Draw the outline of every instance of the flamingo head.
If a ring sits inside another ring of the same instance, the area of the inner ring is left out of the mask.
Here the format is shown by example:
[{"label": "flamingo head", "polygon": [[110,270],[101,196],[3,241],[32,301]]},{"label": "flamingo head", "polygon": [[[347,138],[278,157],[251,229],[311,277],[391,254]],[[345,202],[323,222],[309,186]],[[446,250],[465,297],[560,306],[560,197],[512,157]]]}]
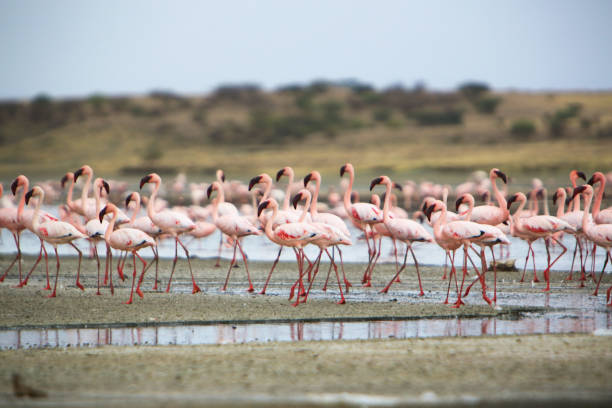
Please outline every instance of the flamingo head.
[{"label": "flamingo head", "polygon": [[593,186],[595,183],[600,182],[600,183],[605,181],[605,176],[600,172],[595,172],[588,181],[587,184]]},{"label": "flamingo head", "polygon": [[125,203],[125,207],[128,208],[129,204],[131,201],[136,199],[135,196],[138,193],[130,193],[126,198]]},{"label": "flamingo head", "polygon": [[11,185],[11,190],[13,194],[14,195],[15,195],[18,187],[21,186],[27,186],[28,182],[27,178],[23,175],[19,175],[13,182]]},{"label": "flamingo head", "polygon": [[217,179],[221,181],[221,182],[225,182],[226,178],[225,177],[224,171],[222,169],[218,169],[216,172],[216,175]]},{"label": "flamingo head", "polygon": [[340,176],[342,177],[346,172],[350,172],[351,173],[354,171],[353,167],[351,163],[347,163],[341,167],[340,170]]},{"label": "flamingo head", "polygon": [[434,211],[439,211],[436,209],[439,203],[435,202],[434,203],[428,206],[424,212],[428,220],[431,221],[431,216]]},{"label": "flamingo head", "polygon": [[462,194],[462,195],[458,197],[455,203],[455,210],[458,212],[460,205],[464,202],[465,196],[465,194]]},{"label": "flamingo head", "polygon": [[543,199],[546,191],[544,188],[541,188],[537,190],[535,194],[536,199]]},{"label": "flamingo head", "polygon": [[143,186],[148,183],[154,183],[161,184],[161,179],[159,175],[155,173],[150,173],[149,175],[145,176],[141,179],[139,186],[141,190]]},{"label": "flamingo head", "polygon": [[99,216],[99,220],[101,223],[103,219],[106,214],[111,213],[116,213],[117,209],[117,208],[114,204],[110,203],[109,203],[100,211]]},{"label": "flamingo head", "polygon": [[520,197],[520,194],[522,193],[517,193],[513,195],[507,200],[507,209],[509,210],[513,202],[517,201]]},{"label": "flamingo head", "polygon": [[70,172],[67,172],[62,178],[60,182],[61,182],[61,185],[62,189],[65,188],[65,185],[67,181],[74,181],[74,173]]},{"label": "flamingo head", "polygon": [[575,188],[571,197],[571,201],[572,200],[574,199],[576,195],[581,194],[592,195],[593,193],[593,189],[591,185],[589,184],[584,184],[586,185],[579,186]]},{"label": "flamingo head", "polygon": [[103,188],[105,190],[107,195],[110,194],[110,188],[109,183],[104,180],[100,178],[98,179],[96,179],[95,183],[94,183],[96,187],[100,188],[100,192]]},{"label": "flamingo head", "polygon": [[34,189],[32,189],[26,193],[25,200],[26,205],[28,205],[30,200],[34,193]]},{"label": "flamingo head", "polygon": [[272,199],[267,199],[260,203],[258,207],[258,213],[257,211],[258,217],[259,217],[264,210],[269,207],[272,201]]},{"label": "flamingo head", "polygon": [[313,177],[313,173],[311,172],[304,177],[303,181],[304,187],[307,187],[308,184]]},{"label": "flamingo head", "polygon": [[496,168],[495,168],[491,170],[492,175],[493,174],[495,174],[495,176],[501,178],[506,185],[508,180],[506,174]]},{"label": "flamingo head", "polygon": [[288,177],[292,173],[292,169],[289,167],[285,167],[281,169],[276,173],[276,182],[278,182],[282,176],[287,175]]},{"label": "flamingo head", "polygon": [[400,191],[403,191],[403,188],[399,183],[393,182],[393,188],[394,188]]},{"label": "flamingo head", "polygon": [[557,189],[553,195],[553,204],[556,205],[558,199],[562,197],[564,198],[566,197],[566,193],[565,189],[560,187],[560,188]]},{"label": "flamingo head", "polygon": [[214,188],[213,185],[214,184],[210,184],[208,188],[207,189],[207,198],[210,199],[210,197]]},{"label": "flamingo head", "polygon": [[293,197],[292,202],[294,209],[297,209],[297,206],[300,201],[304,198],[304,194],[300,191]]},{"label": "flamingo head", "polygon": [[380,176],[382,177],[378,177],[372,180],[370,184],[370,191],[372,191],[375,186],[379,184],[381,184],[385,182],[385,179],[383,179],[387,176]]},{"label": "flamingo head", "polygon": [[92,175],[93,173],[93,171],[91,167],[87,165],[84,165],[75,172],[74,173],[74,177],[75,183],[78,179],[80,175],[81,176],[83,174],[88,175]]},{"label": "flamingo head", "polygon": [[257,184],[261,183],[263,180],[263,175],[259,175],[254,177],[250,180],[248,189],[250,192],[252,188]]},{"label": "flamingo head", "polygon": [[356,192],[352,192],[350,197],[351,203],[357,202],[359,199],[359,194]]}]

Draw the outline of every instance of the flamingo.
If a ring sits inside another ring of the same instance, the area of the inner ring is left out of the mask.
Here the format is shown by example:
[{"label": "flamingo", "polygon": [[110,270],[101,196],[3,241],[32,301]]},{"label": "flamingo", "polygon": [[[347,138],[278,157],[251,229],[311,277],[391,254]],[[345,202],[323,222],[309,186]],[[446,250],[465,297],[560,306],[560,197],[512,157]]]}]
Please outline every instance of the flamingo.
[{"label": "flamingo", "polygon": [[[582,229],[587,238],[595,244],[605,249],[606,253],[606,258],[595,290],[592,296],[597,296],[602,277],[609,260],[612,260],[612,256],[610,251],[612,247],[612,224],[595,224],[589,222],[589,213],[593,198],[593,189],[591,185],[587,184],[574,189],[572,198],[579,194],[584,195],[585,202],[584,207],[584,212],[582,222]],[[612,301],[610,301],[610,297],[612,290],[612,286],[609,287],[606,293],[606,301],[608,306],[612,306]]]},{"label": "flamingo", "polygon": [[149,217],[163,232],[172,236],[175,241],[175,256],[173,260],[173,264],[171,273],[166,292],[170,291],[171,282],[178,258],[178,245],[180,244],[186,255],[191,276],[193,288],[192,293],[194,294],[201,291],[195,280],[191,266],[189,252],[178,236],[183,233],[195,229],[195,224],[186,215],[172,210],[163,210],[159,212],[155,211],[154,207],[158,192],[162,182],[160,176],[154,172],[140,179],[140,190],[145,184],[152,183],[154,186],[147,205],[147,213]]},{"label": "flamingo", "polygon": [[596,224],[612,224],[612,206],[604,209],[600,209],[605,189],[606,179],[602,172],[595,172],[586,184],[593,186],[597,183],[599,183],[599,187],[597,191],[597,197],[593,205],[592,214],[593,219]]},{"label": "flamingo", "polygon": [[[337,215],[330,213],[318,213],[318,199],[321,181],[321,176],[319,172],[314,170],[303,178],[304,187],[307,187],[310,181],[315,181],[315,190],[310,207],[310,217],[312,221],[331,225],[339,230],[349,242],[351,238],[350,231],[343,220]],[[334,249],[337,249],[340,257],[341,268],[343,275],[345,286],[347,292],[352,285],[347,279],[345,274],[342,256],[342,252],[339,246],[335,244]],[[327,275],[326,284],[329,277],[332,264],[330,264],[330,268]],[[332,251],[332,259],[334,253]],[[325,289],[327,285],[325,285],[323,291]]]},{"label": "flamingo", "polygon": [[147,263],[136,251],[146,247],[153,247],[156,245],[155,240],[139,229],[131,228],[122,228],[115,230],[114,229],[118,214],[118,209],[114,204],[109,203],[99,212],[99,220],[101,224],[105,214],[113,214],[110,222],[107,227],[104,236],[106,243],[111,247],[118,250],[131,252],[133,256],[133,276],[130,296],[126,304],[131,304],[133,300],[134,287],[136,276],[136,256],[143,263],[142,273],[139,280],[139,285],[135,290],[140,297],[144,297],[139,287],[144,277]]},{"label": "flamingo", "polygon": [[259,230],[245,217],[239,216],[234,214],[218,216],[218,206],[224,202],[224,192],[222,187],[216,180],[208,187],[207,194],[209,199],[213,190],[217,190],[218,196],[213,208],[213,218],[215,225],[221,232],[229,237],[233,242],[233,257],[229,267],[225,282],[222,288],[223,292],[226,290],[232,268],[236,260],[236,249],[239,249],[243,259],[249,284],[247,291],[251,293],[254,289],[251,281],[246,257],[240,243],[240,239],[249,235],[260,235]]},{"label": "flamingo", "polygon": [[[494,290],[493,303],[496,303],[496,284],[497,280],[496,273],[497,273],[496,262],[494,254],[493,246],[498,245],[508,245],[509,241],[502,230],[494,225],[479,223],[481,229],[484,229],[487,233],[483,238],[474,242],[477,245],[481,247],[480,255],[482,262],[482,278],[484,282],[487,267],[485,253],[485,248],[489,247],[492,256],[494,275]],[[465,214],[465,221],[471,221],[473,209],[475,209],[474,204],[474,197],[468,193],[464,193],[456,200],[456,209],[458,209],[461,204],[465,202],[468,204],[468,209]],[[477,278],[467,287],[463,297],[467,297],[470,289],[479,279]]]},{"label": "flamingo", "polygon": [[490,305],[492,301],[487,297],[485,284],[483,276],[479,272],[474,263],[469,255],[468,250],[473,242],[484,239],[493,238],[483,229],[481,224],[463,220],[446,222],[446,205],[441,201],[435,201],[426,211],[428,218],[431,218],[432,212],[441,211],[442,215],[438,218],[434,224],[434,236],[437,243],[445,250],[452,251],[451,264],[451,276],[449,276],[449,281],[446,300],[443,303],[448,303],[451,280],[454,274],[456,280],[456,271],[454,267],[454,259],[456,250],[460,247],[463,247],[464,252],[462,281],[461,288],[457,290],[458,297],[457,301],[453,304],[452,308],[459,308],[463,303],[461,297],[463,290],[463,286],[467,272],[467,260],[469,259],[481,283],[483,299]]},{"label": "flamingo", "polygon": [[[311,221],[310,224],[319,230],[320,234],[309,242],[319,248],[319,253],[314,264],[315,268],[307,290],[302,303],[306,302],[316,275],[318,272],[321,258],[324,251],[328,256],[336,274],[341,298],[337,303],[344,304],[345,300],[343,294],[337,266],[326,248],[342,244],[345,245],[351,245],[351,241],[337,228],[332,225],[321,222]],[[292,201],[293,207],[296,208],[299,201],[306,198],[306,202],[300,219],[301,221],[305,220],[309,208],[313,205],[311,192],[306,189],[301,189],[295,196]],[[297,303],[300,303],[299,296]]]},{"label": "flamingo", "polygon": [[[250,179],[248,190],[251,191],[256,184],[264,184],[264,191],[260,201],[260,203],[266,200],[270,197],[272,186],[272,179],[267,173],[263,173]],[[276,216],[273,218],[273,228],[280,224],[284,223],[297,222],[300,217],[300,213],[295,211],[290,210],[287,203],[287,209],[279,209]],[[264,218],[258,217],[264,227],[268,220],[272,219],[264,215]]]},{"label": "flamingo", "polygon": [[162,233],[162,229],[155,224],[147,215],[138,217],[141,206],[141,198],[139,192],[133,192],[126,197],[125,204],[126,208],[128,208],[130,202],[134,201],[136,203],[130,222],[121,226],[121,228],[128,227],[138,229],[150,236],[154,239],[156,245],[150,247],[153,252],[154,256],[153,261],[147,266],[149,267],[154,261],[155,265],[155,280],[152,289],[157,291],[159,255],[157,247],[160,237]]},{"label": "flamingo", "polygon": [[[86,175],[87,177],[86,181],[83,187],[80,203],[80,206],[76,206],[77,202],[74,202],[76,212],[85,217],[86,220],[91,220],[96,218],[99,216],[96,212],[96,203],[95,198],[88,198],[88,193],[93,177],[93,171],[91,167],[85,164],[74,173],[74,182],[76,182],[81,175]],[[116,226],[130,222],[130,218],[121,210],[117,208],[117,213]]]},{"label": "flamingo", "polygon": [[[239,215],[238,210],[233,203],[223,201],[223,203],[219,203],[217,207],[218,214],[222,216],[225,215]],[[226,190],[225,185],[226,178],[223,170],[219,169],[216,172],[217,181],[222,187],[224,194]],[[224,238],[224,234],[221,232],[218,249],[218,254],[216,262],[214,266],[216,267],[220,267],[221,254]],[[227,191],[230,192],[229,188]]]},{"label": "flamingo", "polygon": [[[97,295],[101,295],[100,290],[100,262],[96,243],[104,239],[104,235],[108,227],[108,221],[104,220],[100,220],[96,217],[87,221],[86,226],[86,232],[89,238],[93,243],[94,254],[97,264]],[[100,198],[100,191],[103,187],[108,194],[110,190],[108,183],[100,178],[96,178],[94,182],[94,196],[96,204],[96,210],[99,215],[101,209]],[[107,242],[106,244],[105,274],[108,274],[108,255],[110,250]],[[111,280],[111,292],[114,291]]]},{"label": "flamingo", "polygon": [[[501,178],[504,183],[507,184],[507,176],[497,168],[494,168],[490,170],[489,176],[495,198],[499,206],[485,205],[473,207],[471,214],[471,221],[481,224],[485,224],[494,226],[507,221],[509,214],[506,201],[503,195],[497,187],[496,182],[497,178]],[[468,197],[464,195],[461,197]]]},{"label": "flamingo", "polygon": [[[511,219],[511,228],[512,234],[528,242],[529,248],[527,255],[529,257],[529,251],[535,257],[532,247],[532,243],[539,238],[550,238],[562,247],[562,251],[552,263],[550,261],[550,253],[548,241],[545,240],[548,266],[543,273],[548,284],[543,291],[550,291],[550,269],[565,253],[568,249],[552,235],[558,231],[569,232],[575,232],[575,230],[570,224],[565,221],[553,216],[539,215],[528,217],[522,217],[521,213],[526,202],[526,198],[524,194],[519,192],[513,195],[507,202],[508,210],[514,201],[519,201],[520,203],[518,208]],[[534,264],[534,283],[537,278]],[[525,268],[521,280],[522,283],[524,276]],[[527,257],[526,259],[525,267],[526,269]]]},{"label": "flamingo", "polygon": [[397,279],[406,266],[407,256],[409,250],[415,263],[419,284],[420,296],[424,296],[420,275],[418,262],[412,248],[412,243],[417,242],[433,242],[432,236],[418,223],[410,219],[400,218],[391,219],[389,216],[389,211],[391,191],[393,184],[389,177],[385,176],[381,176],[373,180],[370,185],[370,191],[378,184],[385,185],[386,189],[383,210],[383,223],[394,241],[394,246],[396,240],[402,241],[406,244],[407,248],[402,266],[391,280],[380,293],[387,293],[390,287]]},{"label": "flamingo", "polygon": [[79,238],[87,238],[87,236],[76,229],[75,227],[68,223],[56,220],[46,220],[40,223],[40,206],[44,199],[44,191],[38,186],[34,186],[34,188],[27,193],[25,197],[25,202],[27,205],[32,197],[38,197],[32,220],[32,228],[34,232],[38,237],[51,244],[54,248],[57,262],[56,267],[56,274],[55,281],[52,293],[47,297],[56,297],[56,291],[60,265],[59,256],[57,250],[57,245],[62,244],[68,244],[76,250],[79,258],[78,262],[77,281],[77,286],[83,290],[83,288],[79,281],[82,252],[76,247],[72,241]]},{"label": "flamingo", "polygon": [[368,228],[372,234],[372,225],[383,222],[383,215],[381,210],[373,204],[365,203],[351,203],[351,194],[354,181],[354,168],[351,163],[347,163],[340,168],[340,177],[343,177],[345,173],[349,173],[349,184],[345,192],[343,201],[345,210],[356,226],[364,232],[367,245],[368,245],[369,260],[362,279],[362,283],[367,287],[371,286],[371,277],[374,267],[373,263],[377,254],[375,241],[372,249],[368,236]]},{"label": "flamingo", "polygon": [[[45,290],[50,290],[50,285],[48,273],[48,263],[47,252],[44,246],[42,239],[40,239],[40,248],[37,260],[24,279],[22,281],[21,264],[20,233],[26,228],[34,232],[32,224],[34,213],[32,210],[24,208],[26,204],[26,194],[28,191],[29,181],[25,175],[19,175],[11,185],[12,195],[16,195],[18,188],[22,189],[20,200],[17,208],[6,208],[0,209],[0,227],[8,229],[14,237],[17,248],[17,254],[15,258],[0,278],[0,282],[2,282],[17,260],[18,261],[19,277],[19,283],[16,287],[22,287],[26,285],[30,276],[40,261],[44,252],[45,259],[47,282]],[[54,220],[58,219],[45,211],[40,211],[41,221]]]},{"label": "flamingo", "polygon": [[[301,294],[304,288],[302,283],[303,269],[303,247],[312,240],[320,235],[320,231],[307,222],[301,222],[285,223],[274,226],[274,222],[268,221],[265,225],[264,231],[267,237],[273,242],[279,245],[294,248],[295,250],[298,267],[298,278]],[[261,217],[264,210],[270,207],[272,210],[272,215],[267,219],[272,220],[277,219],[278,213],[278,203],[272,197],[261,202],[258,207],[258,217]],[[289,298],[293,298],[293,287]],[[298,300],[294,305],[299,305],[299,295]]]}]

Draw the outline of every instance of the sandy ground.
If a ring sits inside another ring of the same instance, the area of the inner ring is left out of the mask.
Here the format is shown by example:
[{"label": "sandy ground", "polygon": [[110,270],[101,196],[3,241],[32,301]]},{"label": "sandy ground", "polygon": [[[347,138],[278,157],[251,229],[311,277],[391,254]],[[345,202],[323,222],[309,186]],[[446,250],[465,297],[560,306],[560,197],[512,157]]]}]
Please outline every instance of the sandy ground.
[{"label": "sandy ground", "polygon": [[[507,336],[476,338],[453,338],[252,344],[213,346],[113,347],[0,351],[0,406],[37,405],[41,400],[17,399],[12,395],[11,374],[20,373],[25,383],[49,393],[43,404],[50,406],[201,406],[286,406],[340,406],[449,404],[512,406],[521,403],[537,406],[609,405],[612,401],[612,338],[588,335]],[[281,264],[270,288],[271,296],[247,295],[244,268],[234,268],[229,293],[219,292],[227,268],[213,268],[210,260],[194,260],[195,278],[205,292],[191,296],[189,274],[184,261],[179,261],[173,294],[151,292],[153,274],[148,274],[145,297],[128,306],[121,303],[128,298],[129,281],[123,282],[113,298],[105,288],[102,296],[95,296],[95,264],[89,259],[83,263],[85,293],[75,288],[76,260],[67,258],[63,261],[57,299],[46,299],[40,267],[25,289],[10,288],[18,282],[15,269],[0,287],[0,327],[56,326],[84,323],[93,324],[131,322],[230,321],[389,317],[494,315],[514,310],[506,306],[500,311],[478,304],[476,293],[468,298],[468,305],[457,311],[439,303],[416,302],[414,271],[411,267],[403,280],[388,296],[376,293],[393,274],[394,265],[382,265],[376,271],[374,288],[356,287],[364,265],[347,265],[347,274],[355,286],[351,291],[346,305],[336,305],[338,286],[330,286],[327,297],[315,297],[295,309],[287,301],[288,288],[295,275],[295,264]],[[516,285],[517,272],[499,274],[500,290],[505,291],[539,291],[542,286]],[[425,292],[446,289],[439,268],[423,268]],[[269,264],[250,265],[255,287],[262,287]],[[555,291],[579,291],[574,283],[561,283],[564,274],[552,274]],[[164,284],[170,263],[163,260],[161,268]],[[4,268],[11,259],[5,256],[0,259],[0,268]],[[32,259],[27,258],[24,265],[32,265]]]}]

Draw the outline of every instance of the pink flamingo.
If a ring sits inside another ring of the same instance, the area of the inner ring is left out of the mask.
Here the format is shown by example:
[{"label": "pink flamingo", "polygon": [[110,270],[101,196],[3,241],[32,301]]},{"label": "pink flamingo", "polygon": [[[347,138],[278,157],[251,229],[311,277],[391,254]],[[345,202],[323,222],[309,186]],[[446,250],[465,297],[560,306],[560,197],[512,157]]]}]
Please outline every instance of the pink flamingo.
[{"label": "pink flamingo", "polygon": [[[552,235],[558,231],[571,232],[575,232],[575,229],[568,223],[556,217],[544,215],[539,215],[528,217],[522,217],[521,213],[526,202],[526,198],[524,194],[519,192],[515,194],[508,200],[507,205],[508,210],[514,201],[520,201],[519,207],[511,218],[511,230],[513,235],[525,240],[528,242],[529,248],[527,255],[528,257],[530,252],[535,257],[532,247],[532,243],[539,238],[544,238],[547,252],[547,261],[548,265],[544,272],[547,285],[543,291],[550,291],[550,269],[565,253],[568,249]],[[557,243],[562,249],[561,253],[551,264],[550,257],[549,243],[546,238],[549,238]],[[538,277],[535,274],[535,263],[534,265],[534,283]],[[522,283],[524,276],[525,268],[521,280]],[[527,257],[526,259],[525,267],[526,269]]]},{"label": "pink flamingo", "polygon": [[[331,213],[318,213],[318,199],[321,181],[321,176],[319,172],[314,170],[303,178],[304,187],[307,187],[310,181],[315,181],[315,191],[312,197],[312,202],[310,206],[310,216],[312,221],[331,225],[340,231],[349,242],[351,237],[350,232],[345,223],[339,216]],[[337,249],[340,257],[341,268],[343,275],[345,286],[347,292],[352,285],[347,279],[345,274],[342,256],[342,252],[339,245],[334,245],[332,253],[332,259],[334,254],[333,250]],[[330,263],[330,267],[323,290],[324,290],[325,292],[333,263]]]},{"label": "pink flamingo", "polygon": [[[485,252],[485,248],[488,247],[491,253],[493,262],[494,280],[494,290],[493,303],[496,303],[496,284],[497,280],[496,273],[497,272],[496,263],[493,246],[498,245],[507,245],[510,243],[503,231],[494,225],[479,223],[481,229],[485,230],[486,234],[479,240],[474,241],[475,244],[481,247],[480,257],[482,262],[482,278],[484,282],[487,266]],[[460,196],[456,202],[456,208],[458,209],[461,204],[465,202],[468,204],[468,209],[464,215],[466,221],[471,221],[473,208],[475,210],[473,195],[466,193]],[[479,279],[477,278],[467,287],[463,297],[467,297],[470,289]]]},{"label": "pink flamingo", "polygon": [[[26,203],[26,193],[28,192],[29,180],[23,175],[19,175],[11,185],[11,190],[14,196],[20,187],[22,189],[19,203],[17,208],[6,208],[0,209],[0,226],[7,229],[13,234],[17,247],[17,254],[15,258],[0,278],[1,283],[16,261],[18,261],[19,275],[19,283],[16,287],[22,287],[26,285],[30,276],[40,261],[44,252],[46,269],[47,283],[45,290],[50,290],[50,285],[48,271],[48,263],[47,252],[44,246],[42,239],[40,239],[40,248],[37,260],[24,279],[22,281],[21,266],[20,233],[26,228],[34,232],[32,224],[34,213],[32,210],[24,208]],[[58,220],[54,216],[44,211],[40,212],[41,221],[52,220]]]},{"label": "pink flamingo", "polygon": [[343,177],[345,173],[349,173],[349,184],[345,192],[343,201],[345,210],[356,226],[363,231],[366,237],[366,242],[368,246],[369,260],[362,279],[362,283],[367,287],[371,286],[371,278],[377,253],[375,241],[373,248],[370,244],[368,236],[368,229],[372,234],[372,225],[383,222],[383,215],[381,210],[373,204],[365,203],[351,203],[351,194],[354,181],[354,168],[351,163],[347,163],[340,168],[340,177]]},{"label": "pink flamingo", "polygon": [[[102,222],[103,218],[106,214],[113,214],[104,236],[106,243],[111,247],[118,250],[131,252],[133,256],[133,276],[130,296],[126,304],[131,304],[133,300],[134,287],[136,276],[136,257],[138,257],[143,264],[142,273],[139,280],[139,285],[143,280],[147,263],[136,251],[146,247],[152,247],[156,245],[154,239],[142,231],[134,228],[122,228],[115,230],[114,229],[118,214],[117,208],[114,204],[110,203],[99,212],[99,221]],[[139,296],[143,297],[142,291],[137,286],[136,291]]]},{"label": "pink flamingo", "polygon": [[157,291],[158,287],[158,274],[159,254],[157,248],[160,237],[162,233],[162,229],[159,227],[146,215],[138,217],[141,207],[141,198],[139,192],[133,192],[126,197],[125,204],[126,208],[128,208],[130,202],[134,201],[136,203],[130,222],[121,226],[121,228],[126,227],[138,229],[142,231],[153,238],[156,245],[150,247],[154,255],[153,261],[147,265],[147,268],[155,262],[155,280],[152,289]]},{"label": "pink flamingo", "polygon": [[[612,260],[612,256],[610,250],[612,247],[612,224],[595,224],[589,222],[589,214],[590,208],[593,198],[593,189],[591,185],[587,184],[574,189],[573,197],[579,194],[584,195],[585,202],[584,207],[584,213],[582,223],[582,229],[588,239],[596,245],[605,249],[606,253],[606,258],[595,290],[593,295],[597,296],[602,277],[605,271],[608,261]],[[612,301],[610,301],[610,297],[612,290],[612,286],[609,287],[606,293],[606,302],[609,302],[607,306],[612,306]]]},{"label": "pink flamingo", "polygon": [[173,260],[173,264],[171,273],[166,292],[170,291],[171,282],[178,258],[178,245],[180,244],[186,255],[191,276],[193,288],[192,293],[194,294],[201,291],[195,281],[190,261],[189,252],[184,244],[180,240],[179,235],[183,233],[195,229],[195,224],[186,215],[172,210],[163,210],[157,213],[154,208],[158,192],[161,185],[161,179],[159,175],[155,173],[151,173],[140,180],[140,190],[146,183],[152,183],[154,186],[147,207],[147,214],[152,221],[165,233],[171,235],[175,241],[175,256]]},{"label": "pink flamingo", "polygon": [[457,221],[446,222],[446,205],[440,201],[435,201],[426,211],[428,218],[431,217],[432,212],[441,211],[442,215],[438,218],[434,224],[434,236],[437,243],[444,249],[452,252],[451,263],[451,276],[449,276],[449,281],[446,300],[443,303],[448,303],[451,280],[454,275],[456,283],[456,272],[454,266],[454,259],[456,250],[463,245],[464,252],[462,282],[461,287],[457,290],[458,297],[457,301],[453,304],[452,308],[458,308],[464,303],[461,299],[465,277],[467,274],[467,260],[469,259],[481,283],[483,299],[491,306],[492,302],[486,294],[486,288],[483,276],[479,272],[477,268],[469,255],[468,250],[473,242],[485,239],[492,238],[488,232],[479,224],[469,221],[465,221],[461,220]]},{"label": "pink flamingo", "polygon": [[[109,224],[107,220],[101,220],[97,217],[87,220],[86,229],[86,233],[93,244],[93,248],[97,266],[97,295],[101,295],[100,290],[100,261],[97,249],[97,242],[104,240],[104,236]],[[104,188],[108,195],[110,188],[107,182],[100,178],[96,178],[94,182],[94,195],[96,206],[96,210],[99,215],[101,209],[100,196],[100,190]],[[107,275],[109,267],[108,262],[108,256],[110,249],[107,242],[105,242],[106,246],[105,275]],[[111,280],[111,293],[114,292]]]},{"label": "pink flamingo", "polygon": [[497,178],[501,178],[504,183],[507,184],[507,178],[505,174],[496,168],[492,168],[489,174],[494,196],[499,206],[485,205],[473,207],[471,214],[471,221],[481,224],[485,224],[494,226],[507,221],[509,214],[506,201],[503,195],[497,187],[496,182]]},{"label": "pink flamingo", "polygon": [[589,180],[587,184],[593,186],[599,182],[599,187],[597,191],[597,197],[593,205],[592,213],[593,219],[596,224],[612,224],[612,206],[601,210],[601,203],[604,195],[606,179],[602,172],[595,172]]},{"label": "pink flamingo", "polygon": [[247,260],[239,240],[249,235],[260,235],[259,230],[245,217],[234,215],[226,215],[218,216],[218,206],[224,202],[224,192],[222,187],[216,180],[208,187],[207,194],[209,199],[213,189],[217,191],[218,196],[213,208],[213,219],[216,226],[220,231],[229,237],[233,242],[233,257],[229,267],[225,282],[222,288],[223,292],[226,290],[232,268],[236,260],[236,249],[238,248],[242,256],[249,284],[247,291],[251,293],[254,289],[250,277]]},{"label": "pink flamingo", "polygon": [[[386,186],[385,198],[383,208],[383,223],[394,241],[398,240],[405,243],[407,247],[402,266],[381,292],[382,293],[387,293],[390,287],[397,279],[406,266],[407,256],[409,250],[414,261],[419,283],[420,296],[424,296],[420,275],[418,262],[412,248],[412,243],[417,242],[433,242],[432,236],[418,223],[410,219],[400,218],[391,219],[389,216],[389,211],[391,191],[393,183],[387,176],[382,176],[372,180],[370,187],[371,191],[377,183]],[[397,257],[397,249],[396,251],[396,259]]]},{"label": "pink flamingo", "polygon": [[44,199],[44,191],[38,186],[36,186],[26,194],[25,201],[27,205],[32,197],[38,197],[32,220],[32,227],[34,232],[38,237],[51,244],[54,248],[57,262],[56,267],[56,277],[52,293],[47,297],[55,297],[60,266],[59,256],[57,250],[57,245],[62,244],[68,244],[76,250],[79,258],[78,262],[77,281],[77,286],[82,289],[83,288],[79,281],[82,252],[76,247],[72,241],[79,238],[88,238],[83,234],[70,224],[65,222],[54,220],[46,220],[40,223],[40,206]]},{"label": "pink flamingo", "polygon": [[[282,246],[291,247],[295,249],[296,257],[298,268],[299,293],[302,294],[304,290],[304,286],[302,280],[303,272],[303,247],[312,240],[320,235],[320,231],[309,223],[305,222],[284,223],[274,226],[274,222],[268,221],[265,226],[264,232],[271,241]],[[258,216],[261,217],[262,213],[266,208],[271,207],[273,214],[267,219],[272,220],[276,219],[278,212],[278,203],[273,198],[262,201],[258,207]],[[290,300],[293,296],[293,286],[290,295]],[[299,294],[298,300],[293,306],[299,305]]]},{"label": "pink flamingo", "polygon": [[[338,268],[328,250],[329,246],[344,245],[351,245],[351,241],[337,228],[329,224],[321,222],[311,221],[310,224],[319,230],[319,235],[309,242],[319,248],[319,253],[314,264],[314,271],[302,303],[306,302],[314,281],[318,272],[322,255],[324,251],[329,258],[331,265],[334,268],[338,283],[341,299],[336,303],[341,304],[345,304],[345,299],[342,292],[342,287],[338,272]],[[292,201],[293,207],[296,208],[299,201],[306,198],[306,202],[300,220],[305,220],[308,209],[313,205],[311,192],[306,189],[301,189],[295,196]],[[299,296],[298,303],[300,303]]]}]

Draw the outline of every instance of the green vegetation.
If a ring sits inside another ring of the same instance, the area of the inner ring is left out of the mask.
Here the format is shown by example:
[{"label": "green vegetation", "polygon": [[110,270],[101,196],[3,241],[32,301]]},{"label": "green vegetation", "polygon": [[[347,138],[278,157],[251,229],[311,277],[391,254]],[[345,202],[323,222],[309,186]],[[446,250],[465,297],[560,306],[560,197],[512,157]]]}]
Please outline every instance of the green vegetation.
[{"label": "green vegetation", "polygon": [[[158,89],[140,97],[114,97],[98,93],[82,99],[54,99],[42,94],[29,101],[0,101],[0,179],[8,179],[21,172],[42,177],[59,177],[68,169],[87,163],[108,176],[135,174],[142,168],[154,168],[169,172],[187,171],[196,174],[209,174],[220,166],[235,177],[247,177],[263,171],[275,171],[285,165],[293,165],[299,173],[315,168],[336,178],[338,165],[353,160],[360,175],[369,176],[383,167],[393,175],[404,177],[435,172],[439,175],[462,176],[476,169],[494,166],[517,172],[544,171],[557,174],[578,166],[583,171],[612,169],[612,158],[608,153],[612,147],[612,93],[494,93],[486,84],[472,82],[461,85],[456,91],[434,92],[417,83],[413,88],[397,85],[378,90],[368,84],[352,80],[333,82],[320,80],[307,84],[290,84],[273,91],[266,91],[253,84],[222,85],[209,95],[189,97]],[[545,147],[547,155],[534,153]]]}]

